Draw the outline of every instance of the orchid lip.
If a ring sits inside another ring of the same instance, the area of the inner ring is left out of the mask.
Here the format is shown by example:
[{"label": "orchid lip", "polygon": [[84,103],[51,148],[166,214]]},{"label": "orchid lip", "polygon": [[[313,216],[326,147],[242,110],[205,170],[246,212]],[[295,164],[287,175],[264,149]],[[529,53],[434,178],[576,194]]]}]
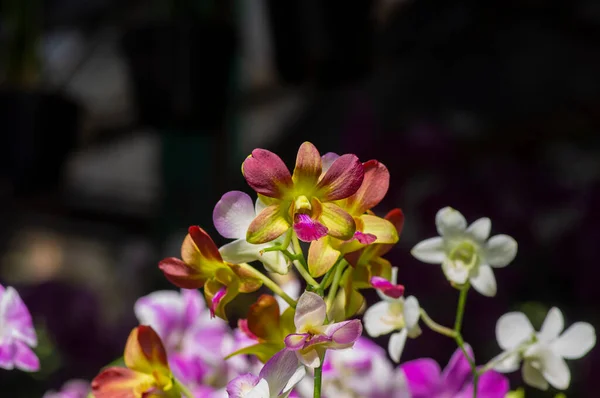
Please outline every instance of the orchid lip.
[{"label": "orchid lip", "polygon": [[329,229],[317,221],[312,219],[308,214],[301,213],[297,213],[295,216],[294,229],[299,239],[306,242],[310,242],[321,238],[327,235]]},{"label": "orchid lip", "polygon": [[210,314],[211,318],[215,318],[215,311],[218,306],[218,305],[223,298],[226,294],[226,288],[222,287],[214,296],[211,301],[210,310]]},{"label": "orchid lip", "polygon": [[355,238],[362,244],[368,245],[373,243],[376,241],[377,237],[373,234],[360,232],[361,231],[356,231],[354,235],[354,239]]},{"label": "orchid lip", "polygon": [[405,289],[403,285],[393,284],[389,281],[381,277],[374,276],[376,277],[372,277],[370,281],[372,286],[380,291],[385,295],[392,298],[397,299],[401,297],[404,293]]}]

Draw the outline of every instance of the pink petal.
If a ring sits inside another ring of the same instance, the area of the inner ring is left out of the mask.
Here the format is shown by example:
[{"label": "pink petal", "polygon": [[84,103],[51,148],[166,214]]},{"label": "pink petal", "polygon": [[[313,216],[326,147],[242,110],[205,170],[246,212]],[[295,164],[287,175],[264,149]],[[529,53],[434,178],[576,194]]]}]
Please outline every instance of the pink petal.
[{"label": "pink petal", "polygon": [[440,370],[439,365],[432,359],[424,358],[406,362],[400,368],[405,376],[412,398],[428,398],[435,397],[442,387],[441,383]]},{"label": "pink petal", "polygon": [[14,368],[14,363],[13,359],[15,354],[15,346],[9,337],[8,341],[0,345],[0,368],[10,370]]},{"label": "pink petal", "polygon": [[333,342],[337,344],[346,345],[354,343],[362,334],[362,325],[361,321],[357,319],[346,321],[333,324],[328,327],[325,333],[330,336]]},{"label": "pink petal", "polygon": [[[444,370],[442,375],[443,383],[445,387],[445,391],[454,393],[454,394],[458,393],[467,380],[471,377],[471,369],[469,363],[460,348],[456,349]],[[473,352],[470,346],[466,345],[466,350],[471,358],[473,358]]]},{"label": "pink petal", "polygon": [[283,339],[288,350],[296,351],[303,348],[307,340],[311,337],[307,332],[303,334],[290,334]]},{"label": "pink petal", "polygon": [[381,291],[385,295],[396,299],[402,296],[405,290],[404,286],[399,284],[397,285],[392,284],[392,283],[384,278],[375,276],[371,278],[371,285],[375,288]]},{"label": "pink petal", "polygon": [[232,191],[224,194],[214,207],[213,214],[213,222],[220,235],[229,239],[245,239],[248,227],[254,218],[256,214],[253,200],[246,193],[239,191]]},{"label": "pink petal", "polygon": [[292,351],[286,350],[285,349],[275,354],[270,360],[265,363],[259,374],[259,378],[267,380],[271,394],[279,396],[295,373],[299,366],[299,362],[296,354]]},{"label": "pink petal", "polygon": [[321,174],[322,168],[321,157],[316,147],[311,142],[304,142],[299,149],[297,155],[295,167],[292,177],[293,183],[308,187],[312,187],[316,185]]},{"label": "pink petal", "polygon": [[238,327],[243,333],[246,336],[253,340],[257,341],[260,339],[249,329],[248,324],[248,320],[246,319],[239,319],[238,322]]},{"label": "pink petal", "polygon": [[322,192],[321,197],[322,201],[331,201],[344,199],[352,195],[358,190],[362,183],[364,176],[364,167],[355,155],[347,154],[341,156],[335,160],[329,169],[317,184],[317,188]]},{"label": "pink petal", "polygon": [[248,391],[250,390],[259,383],[260,378],[252,374],[248,373],[247,374],[243,374],[231,380],[227,385],[226,390],[228,394],[229,398],[242,398],[246,396]]},{"label": "pink petal", "polygon": [[184,327],[188,328],[193,326],[200,319],[206,308],[205,306],[205,302],[200,292],[196,289],[181,289],[181,295],[183,300],[184,318]]},{"label": "pink petal", "polygon": [[354,233],[354,237],[362,244],[367,245],[371,244],[376,241],[377,237],[373,234],[360,232],[361,231],[357,231]]},{"label": "pink petal", "polygon": [[322,173],[326,173],[329,169],[335,160],[339,158],[339,155],[333,152],[328,152],[321,157],[322,165]]},{"label": "pink petal", "polygon": [[39,360],[35,354],[25,343],[21,341],[17,341],[15,344],[15,350],[13,359],[14,361],[15,368],[30,372],[34,372],[39,370],[40,365]]},{"label": "pink petal", "polygon": [[309,215],[305,214],[296,214],[295,218],[294,229],[299,239],[306,242],[310,242],[319,239],[324,236],[327,235],[328,229],[323,225],[317,221],[313,220]]},{"label": "pink petal", "polygon": [[285,191],[289,190],[293,185],[292,179],[289,171],[282,160],[275,154],[267,150],[261,149],[255,149],[249,157],[244,162],[242,166],[242,171],[249,185],[257,192],[268,197],[281,198]]},{"label": "pink petal", "polygon": [[215,311],[219,304],[221,300],[225,297],[227,290],[225,287],[222,287],[213,297],[211,301],[210,310],[211,318],[215,318]]},{"label": "pink petal", "polygon": [[[479,397],[494,398],[504,398],[511,388],[507,377],[495,371],[487,371],[479,377],[477,392]],[[470,381],[454,398],[469,398],[473,397],[473,385]]]},{"label": "pink petal", "polygon": [[389,187],[390,174],[386,166],[374,159],[364,163],[364,179],[359,189],[352,196],[348,198],[348,204],[350,208],[349,212],[354,215],[360,215],[379,204],[386,194]]},{"label": "pink petal", "polygon": [[31,316],[27,308],[18,293],[14,288],[9,286],[1,293],[0,302],[0,323],[5,331],[10,329],[10,334],[16,338],[25,342],[31,346],[37,345],[37,339]]},{"label": "pink petal", "polygon": [[294,324],[298,330],[299,329],[307,326],[310,327],[317,327],[323,325],[326,318],[326,303],[320,296],[312,292],[305,291],[298,300],[294,317]]}]

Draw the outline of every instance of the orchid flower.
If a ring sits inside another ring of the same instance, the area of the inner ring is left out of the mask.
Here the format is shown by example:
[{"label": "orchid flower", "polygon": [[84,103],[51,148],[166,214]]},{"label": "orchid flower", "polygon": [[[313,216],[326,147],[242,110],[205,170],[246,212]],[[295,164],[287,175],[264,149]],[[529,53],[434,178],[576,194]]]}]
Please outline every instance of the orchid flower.
[{"label": "orchid flower", "polygon": [[60,391],[53,391],[53,390],[46,392],[42,398],[86,398],[90,392],[90,382],[83,380],[78,380],[74,379],[64,383]]},{"label": "orchid flower", "polygon": [[498,320],[496,327],[496,334],[499,346],[506,351],[491,361],[495,364],[494,369],[501,372],[512,372],[517,370],[522,359],[524,361],[522,372],[523,379],[527,384],[542,390],[546,390],[549,384],[555,388],[561,390],[567,389],[570,383],[570,371],[564,359],[577,359],[582,357],[592,349],[596,342],[596,335],[593,326],[585,322],[578,322],[569,327],[563,334],[564,320],[561,311],[554,306],[548,313],[539,332],[536,332],[525,314],[518,312],[507,313]]},{"label": "orchid flower", "polygon": [[[411,398],[473,398],[473,387],[471,369],[468,361],[460,348],[455,351],[443,372],[435,360],[427,358],[418,359],[406,362],[399,367],[405,375]],[[478,396],[488,398],[504,398],[509,390],[509,382],[507,378],[494,371],[487,371],[480,376],[477,388]],[[465,346],[469,356],[473,359],[473,353],[470,347]]]},{"label": "orchid flower", "polygon": [[422,332],[418,324],[420,316],[420,309],[418,301],[414,296],[410,296],[405,299],[402,295],[404,289],[400,285],[396,285],[397,275],[397,268],[392,268],[392,282],[385,281],[380,278],[373,278],[373,285],[376,289],[381,301],[368,308],[364,315],[363,321],[367,333],[372,337],[376,337],[390,333],[398,329],[398,332],[391,335],[388,346],[389,355],[395,362],[399,362],[407,337],[414,338],[418,337]]},{"label": "orchid flower", "polygon": [[252,374],[246,374],[239,376],[231,381],[227,387],[227,392],[230,398],[268,398],[287,397],[292,389],[305,375],[306,371],[304,366],[300,365],[296,356],[292,351],[282,350],[276,354],[265,364],[260,372],[258,377]]},{"label": "orchid flower", "polygon": [[244,293],[254,292],[260,288],[262,282],[254,276],[252,272],[240,264],[234,265],[223,260],[215,244],[208,234],[201,227],[191,226],[182,245],[181,254],[182,260],[173,257],[164,259],[159,263],[159,267],[163,272],[168,280],[179,287],[189,289],[204,287],[204,294],[212,315],[226,320],[225,305],[235,298],[239,292]]},{"label": "orchid flower", "polygon": [[322,174],[322,162],[320,154],[313,144],[306,142],[300,146],[292,176],[282,160],[272,152],[262,149],[255,149],[242,165],[242,171],[247,182],[256,191],[267,206],[251,223],[247,232],[247,241],[256,244],[269,242],[277,238],[293,227],[299,239],[307,242],[315,240],[327,235],[344,240],[349,239],[354,235],[356,227],[353,217],[334,202],[352,196],[358,190],[363,180],[364,174],[363,166],[355,155],[348,154],[341,156],[332,163],[326,173]]},{"label": "orchid flower", "polygon": [[248,337],[256,343],[243,348],[229,355],[229,357],[240,354],[251,354],[256,356],[260,361],[265,362],[277,352],[284,348],[284,336],[294,332],[293,316],[294,312],[293,308],[288,308],[282,315],[277,300],[271,295],[264,294],[259,297],[255,303],[251,305],[248,312],[247,319],[240,319],[238,322],[239,329]]},{"label": "orchid flower", "polygon": [[165,350],[159,337],[150,326],[137,326],[130,334],[125,347],[124,360],[127,368],[115,367],[109,367],[96,376],[92,382],[92,391],[95,398],[113,398],[119,396],[137,397],[156,396],[168,398],[181,398],[181,393],[175,383],[168,364]]},{"label": "orchid flower", "polygon": [[323,299],[316,293],[305,291],[298,300],[294,317],[295,333],[285,336],[285,345],[288,350],[295,351],[301,363],[311,368],[320,367],[322,357],[326,349],[341,349],[351,347],[360,336],[362,332],[362,323],[356,319],[325,325],[326,315],[326,305]]},{"label": "orchid flower", "polygon": [[346,241],[327,236],[311,243],[308,254],[308,265],[311,275],[318,277],[326,273],[335,263],[341,255],[359,250],[367,245],[374,244],[395,244],[398,240],[398,232],[392,223],[386,219],[375,216],[370,210],[381,202],[388,190],[390,177],[388,169],[381,163],[375,160],[371,160],[363,163],[364,171],[364,178],[360,187],[352,196],[336,202],[340,207],[353,217],[356,226],[356,230],[352,239]]},{"label": "orchid flower", "polygon": [[441,264],[443,272],[448,280],[457,285],[463,285],[469,282],[475,290],[485,296],[491,297],[495,296],[497,288],[492,267],[499,268],[505,267],[515,258],[517,251],[517,242],[511,237],[507,235],[495,235],[488,240],[491,228],[491,222],[489,218],[480,218],[467,227],[466,220],[460,212],[450,207],[445,207],[436,213],[436,223],[439,236],[425,240],[417,244],[411,251],[412,255],[421,261],[433,264]]},{"label": "orchid flower", "polygon": [[16,290],[12,287],[5,288],[0,284],[0,368],[9,370],[14,368],[30,372],[37,371],[40,365],[37,357],[30,347],[37,347],[37,338],[30,313]]},{"label": "orchid flower", "polygon": [[236,240],[221,247],[219,251],[225,261],[235,264],[260,260],[268,270],[280,274],[286,274],[289,269],[287,261],[281,252],[262,252],[263,250],[272,246],[272,244],[251,244],[246,239],[247,230],[255,217],[266,207],[259,198],[254,205],[249,195],[240,191],[232,191],[223,195],[216,205],[213,212],[213,221],[217,230],[223,237]]}]

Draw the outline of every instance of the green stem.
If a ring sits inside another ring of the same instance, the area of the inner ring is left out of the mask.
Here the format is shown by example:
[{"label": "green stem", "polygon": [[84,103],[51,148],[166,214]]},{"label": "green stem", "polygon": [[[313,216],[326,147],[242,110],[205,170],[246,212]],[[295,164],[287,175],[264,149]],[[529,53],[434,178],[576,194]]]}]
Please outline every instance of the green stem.
[{"label": "green stem", "polygon": [[190,390],[178,380],[176,379],[174,380],[176,386],[186,398],[194,398],[194,396]]},{"label": "green stem", "polygon": [[321,360],[321,362],[320,366],[315,369],[314,376],[314,393],[313,397],[316,398],[321,398],[322,373],[322,364],[323,360]]},{"label": "green stem", "polygon": [[337,293],[343,272],[348,262],[342,258],[342,259],[337,262],[335,266],[335,271],[332,284],[328,293],[326,305],[327,305],[327,310],[331,308],[334,300]]},{"label": "green stem", "polygon": [[293,308],[296,308],[296,301],[288,295],[272,280],[269,277],[247,264],[240,264],[241,267],[252,272],[254,276],[262,281],[264,285],[268,288],[274,293],[278,295],[285,301]]},{"label": "green stem", "polygon": [[426,325],[433,331],[451,338],[456,338],[456,332],[448,327],[443,326],[432,320],[422,307],[420,310],[421,318]]},{"label": "green stem", "polygon": [[292,241],[295,253],[294,258],[297,261],[293,261],[294,265],[298,271],[308,284],[310,284],[313,288],[318,289],[320,285],[309,273],[307,270],[308,266],[306,261],[299,241],[296,234],[292,232]]},{"label": "green stem", "polygon": [[460,289],[459,301],[455,320],[454,329],[455,336],[454,337],[457,344],[465,356],[470,366],[473,377],[473,398],[477,398],[477,390],[479,374],[478,373],[475,361],[466,350],[464,341],[461,332],[462,324],[465,310],[466,300],[470,285],[468,284]]}]

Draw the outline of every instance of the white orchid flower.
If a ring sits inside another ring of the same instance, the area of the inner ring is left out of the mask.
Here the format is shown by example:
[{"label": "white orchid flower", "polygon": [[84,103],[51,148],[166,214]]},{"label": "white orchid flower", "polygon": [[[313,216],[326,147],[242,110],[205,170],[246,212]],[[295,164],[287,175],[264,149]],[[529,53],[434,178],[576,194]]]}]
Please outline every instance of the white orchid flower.
[{"label": "white orchid flower", "polygon": [[539,332],[536,332],[525,314],[518,312],[507,313],[498,320],[496,327],[496,334],[499,346],[505,351],[491,361],[495,364],[494,369],[503,373],[516,371],[523,359],[522,375],[525,383],[542,390],[546,390],[549,384],[555,388],[561,390],[567,389],[570,383],[570,371],[564,359],[579,359],[592,349],[596,342],[596,335],[593,326],[585,322],[578,322],[572,325],[563,333],[564,321],[561,311],[554,306],[548,313]]},{"label": "white orchid flower", "polygon": [[418,324],[420,316],[420,307],[418,301],[413,295],[406,298],[402,296],[403,289],[399,289],[397,283],[397,268],[392,268],[392,280],[386,284],[378,278],[371,281],[382,301],[368,308],[363,317],[363,323],[366,331],[372,337],[376,337],[397,331],[391,335],[388,345],[388,349],[390,356],[395,362],[399,362],[407,337],[412,338],[418,337],[422,332]]},{"label": "white orchid flower", "polygon": [[411,251],[412,255],[421,261],[432,264],[441,264],[443,272],[448,280],[458,285],[463,285],[468,282],[482,295],[490,297],[495,296],[497,289],[496,282],[492,268],[501,268],[506,266],[515,258],[517,251],[517,242],[511,237],[507,235],[497,235],[490,238],[491,222],[489,218],[480,218],[467,227],[466,220],[460,212],[450,207],[445,207],[436,213],[436,226],[440,236],[424,240],[416,245]]},{"label": "white orchid flower", "polygon": [[282,238],[265,244],[252,244],[246,241],[246,233],[252,221],[265,207],[264,203],[257,198],[255,205],[249,195],[240,191],[231,191],[224,194],[215,206],[213,213],[213,222],[217,230],[223,237],[236,240],[221,247],[219,251],[225,261],[235,264],[260,260],[268,270],[280,274],[286,274],[289,269],[289,265],[283,254],[277,251],[260,253],[265,249],[282,240]]}]

